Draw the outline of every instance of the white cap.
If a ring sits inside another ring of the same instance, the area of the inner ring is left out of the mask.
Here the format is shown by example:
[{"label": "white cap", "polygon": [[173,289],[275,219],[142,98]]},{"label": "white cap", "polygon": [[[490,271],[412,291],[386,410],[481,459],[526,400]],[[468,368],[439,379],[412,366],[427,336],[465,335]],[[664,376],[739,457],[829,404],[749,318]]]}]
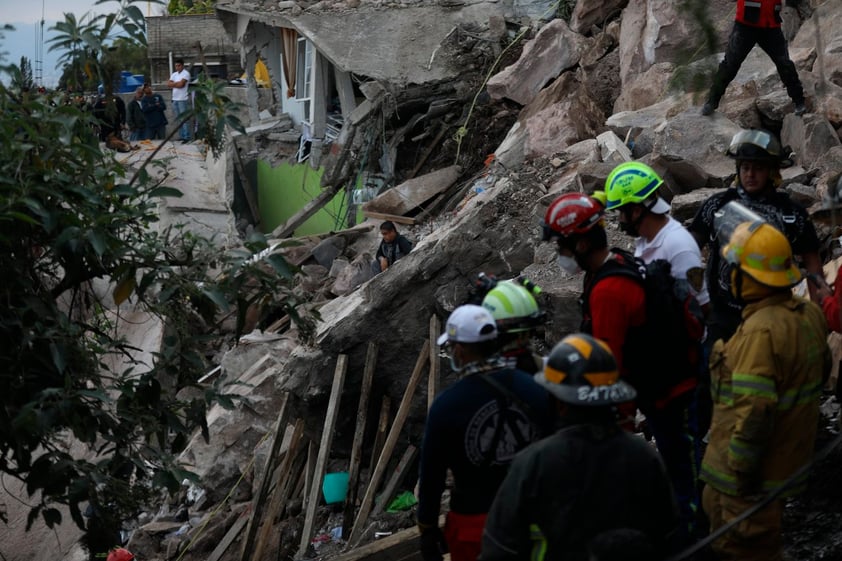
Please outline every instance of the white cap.
[{"label": "white cap", "polygon": [[656,197],[655,203],[650,207],[649,206],[649,211],[655,214],[665,214],[669,213],[670,209],[670,204],[660,197]]},{"label": "white cap", "polygon": [[439,347],[447,342],[474,343],[496,339],[497,335],[496,323],[490,312],[485,307],[470,304],[458,307],[452,312],[447,321],[445,331],[437,340]]}]

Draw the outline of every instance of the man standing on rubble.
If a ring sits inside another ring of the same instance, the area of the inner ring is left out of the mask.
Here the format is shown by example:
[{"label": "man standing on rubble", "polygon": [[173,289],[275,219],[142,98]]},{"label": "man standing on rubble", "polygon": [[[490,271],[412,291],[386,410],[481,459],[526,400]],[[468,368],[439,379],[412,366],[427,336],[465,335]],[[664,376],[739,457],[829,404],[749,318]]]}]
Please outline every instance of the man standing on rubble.
[{"label": "man standing on rubble", "polygon": [[[549,396],[527,373],[507,366],[508,362],[497,353],[497,331],[494,319],[488,310],[480,306],[468,304],[456,308],[447,320],[445,332],[437,342],[449,356],[452,368],[461,379],[437,396],[429,411],[422,445],[417,520],[421,532],[420,549],[424,561],[441,561],[443,554],[449,551],[453,561],[476,561],[488,510],[515,454],[530,444],[551,433],[554,428]],[[452,472],[453,484],[444,532],[439,529],[438,518],[448,470]]]},{"label": "man standing on rubble", "polygon": [[586,334],[576,334],[566,337],[553,348],[542,371],[534,379],[554,396],[562,428],[553,435],[530,447],[517,456],[500,488],[490,511],[482,542],[482,561],[509,561],[566,559],[584,561],[595,538],[607,531],[625,529],[642,535],[656,551],[649,559],[662,559],[674,550],[678,518],[670,483],[658,455],[644,440],[622,430],[617,424],[615,406],[635,399],[635,390],[620,378],[615,360],[606,344]]},{"label": "man standing on rubble", "polygon": [[[737,332],[726,342],[720,339],[714,346],[711,358],[712,392],[715,402],[709,443],[702,464],[701,477],[707,484],[703,492],[703,505],[713,532],[762,500],[763,495],[780,487],[811,459],[817,429],[819,400],[824,377],[830,371],[831,357],[826,341],[827,329],[821,310],[811,302],[793,295],[790,289],[803,278],[794,263],[789,243],[782,233],[764,221],[738,223],[731,235],[726,234],[727,224],[718,228],[722,240],[729,240],[720,253],[730,268],[730,292],[745,305]],[[774,501],[714,542],[713,548],[722,560],[757,561],[778,561],[783,559],[781,526],[784,499],[803,487],[803,479],[796,482]]]},{"label": "man standing on rubble", "polygon": [[[803,88],[794,64],[789,57],[786,40],[781,30],[781,14],[782,0],[737,0],[735,22],[730,35],[725,55],[717,70],[707,99],[701,111],[704,116],[711,115],[718,107],[727,87],[736,76],[743,62],[755,45],[759,46],[770,58],[775,65],[788,94],[794,103],[794,113],[799,116],[807,112]],[[787,0],[787,5],[797,5],[802,0]]]}]

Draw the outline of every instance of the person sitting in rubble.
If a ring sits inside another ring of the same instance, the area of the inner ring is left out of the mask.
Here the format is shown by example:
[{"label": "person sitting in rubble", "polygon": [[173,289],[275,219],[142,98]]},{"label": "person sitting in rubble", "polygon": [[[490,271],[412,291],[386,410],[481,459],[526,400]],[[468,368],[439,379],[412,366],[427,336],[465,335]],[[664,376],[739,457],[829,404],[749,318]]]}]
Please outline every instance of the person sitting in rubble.
[{"label": "person sitting in rubble", "polygon": [[382,240],[376,253],[375,259],[371,265],[373,274],[378,274],[384,271],[394,264],[396,261],[410,253],[412,249],[412,243],[404,236],[399,234],[393,221],[386,221],[381,224],[380,229]]}]

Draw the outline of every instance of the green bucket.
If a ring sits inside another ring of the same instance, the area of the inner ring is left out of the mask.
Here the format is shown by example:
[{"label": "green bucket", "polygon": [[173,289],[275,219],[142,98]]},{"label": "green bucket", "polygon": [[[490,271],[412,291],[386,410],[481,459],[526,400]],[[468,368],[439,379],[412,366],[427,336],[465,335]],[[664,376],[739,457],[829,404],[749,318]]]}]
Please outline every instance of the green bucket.
[{"label": "green bucket", "polygon": [[349,476],[348,472],[326,473],[323,480],[322,489],[326,504],[331,504],[340,503],[344,501],[347,495]]}]

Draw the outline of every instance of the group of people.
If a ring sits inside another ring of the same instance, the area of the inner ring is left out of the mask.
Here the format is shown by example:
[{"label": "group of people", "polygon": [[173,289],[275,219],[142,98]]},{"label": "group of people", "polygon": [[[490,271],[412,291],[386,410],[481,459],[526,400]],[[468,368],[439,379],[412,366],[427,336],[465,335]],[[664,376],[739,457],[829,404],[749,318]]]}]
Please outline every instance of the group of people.
[{"label": "group of people", "polygon": [[129,104],[127,110],[127,123],[130,133],[130,141],[149,140],[163,140],[166,135],[166,126],[168,122],[165,114],[166,104],[162,96],[154,92],[150,84],[144,84],[144,86],[138,87],[135,91],[133,100]]},{"label": "group of people", "polygon": [[[454,309],[439,342],[460,379],[437,396],[430,409],[422,446],[418,513],[421,553],[426,561],[439,561],[446,550],[454,561],[536,559],[609,560],[666,559],[724,525],[734,526],[710,545],[718,560],[782,560],[782,501],[805,484],[791,479],[811,459],[818,422],[818,400],[830,368],[826,318],[817,303],[839,315],[828,302],[837,298],[818,281],[810,291],[816,302],[793,295],[792,287],[804,278],[798,262],[812,279],[821,275],[818,237],[806,211],[779,190],[780,168],[788,159],[775,135],[763,130],[745,130],[733,137],[728,153],[737,162],[734,185],[704,202],[687,230],[669,215],[670,205],[657,194],[662,180],[652,168],[638,161],[621,164],[607,178],[604,193],[563,195],[548,206],[543,238],[556,244],[560,269],[569,275],[584,271],[581,332],[563,338],[544,359],[536,361],[529,350],[530,334],[543,323],[534,285],[516,280],[497,282],[479,305],[467,304]],[[704,337],[685,334],[685,345],[653,324],[652,291],[645,277],[656,263],[666,263],[676,288],[681,288],[699,308]],[[634,238],[634,253],[608,246],[605,216],[615,216],[621,230]],[[448,470],[452,473],[450,506],[442,532],[437,521]],[[738,525],[734,521],[773,491],[777,497]],[[646,434],[654,439],[655,449],[640,437],[637,410],[645,416]]]}]

